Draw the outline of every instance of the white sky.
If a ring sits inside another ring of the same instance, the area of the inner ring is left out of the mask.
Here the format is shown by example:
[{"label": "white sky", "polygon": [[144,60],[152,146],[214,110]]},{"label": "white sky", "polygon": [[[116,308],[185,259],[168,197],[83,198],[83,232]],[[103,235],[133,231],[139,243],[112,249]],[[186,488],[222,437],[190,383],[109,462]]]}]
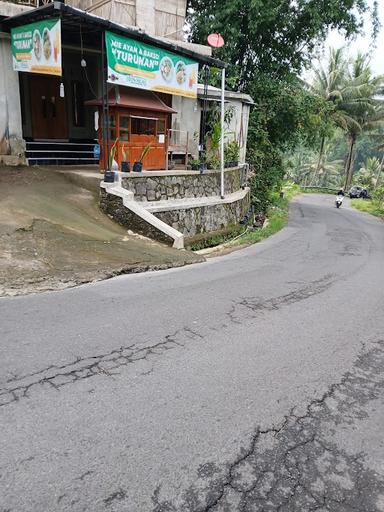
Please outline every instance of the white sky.
[{"label": "white sky", "polygon": [[[344,46],[349,49],[351,56],[355,55],[358,51],[365,52],[369,52],[371,41],[371,23],[368,15],[364,28],[365,34],[356,38],[356,40],[347,44],[344,37],[336,31],[331,32],[326,43],[326,48],[330,47],[334,47],[336,48]],[[384,0],[379,0],[379,15],[382,26],[376,42],[376,48],[373,52],[371,62],[372,68],[375,74],[384,74]]]}]

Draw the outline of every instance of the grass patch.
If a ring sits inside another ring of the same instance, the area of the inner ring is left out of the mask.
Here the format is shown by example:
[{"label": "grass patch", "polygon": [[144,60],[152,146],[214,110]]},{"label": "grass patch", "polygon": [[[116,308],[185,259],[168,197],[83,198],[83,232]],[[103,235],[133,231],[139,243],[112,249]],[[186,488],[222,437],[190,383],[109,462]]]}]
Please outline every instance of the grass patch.
[{"label": "grass patch", "polygon": [[351,202],[351,206],[359,210],[384,219],[384,204],[379,202],[375,200],[359,199],[353,199]]},{"label": "grass patch", "polygon": [[283,228],[286,224],[288,220],[288,209],[290,200],[295,196],[301,192],[300,186],[287,182],[283,188],[284,195],[280,198],[280,193],[276,192],[271,194],[271,205],[267,213],[268,223],[263,227],[253,229],[249,227],[248,229],[243,225],[233,225],[219,231],[211,233],[207,238],[207,233],[201,234],[187,240],[186,247],[194,251],[217,246],[225,243],[227,247],[234,247],[240,245],[249,245],[260,241],[274,234]]},{"label": "grass patch", "polygon": [[339,189],[335,189],[326,187],[301,187],[301,192],[304,193],[313,193],[326,194],[330,194],[335,195]]},{"label": "grass patch", "polygon": [[263,227],[248,231],[242,236],[233,242],[233,245],[251,244],[259,242],[264,239],[269,237],[282,229],[286,224],[288,220],[288,209],[290,200],[301,191],[299,186],[292,183],[287,183],[283,188],[284,196],[281,198],[279,193],[272,193],[271,202],[271,206],[267,213],[268,222],[265,227]]}]

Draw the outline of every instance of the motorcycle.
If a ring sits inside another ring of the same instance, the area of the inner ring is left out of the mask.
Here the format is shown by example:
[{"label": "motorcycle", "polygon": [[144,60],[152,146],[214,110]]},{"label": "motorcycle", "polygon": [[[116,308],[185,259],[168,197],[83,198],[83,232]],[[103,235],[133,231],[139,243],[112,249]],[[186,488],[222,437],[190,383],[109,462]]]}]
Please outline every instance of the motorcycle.
[{"label": "motorcycle", "polygon": [[336,204],[336,208],[340,208],[341,204],[342,205],[344,197],[340,195],[338,196],[337,197],[335,203]]}]

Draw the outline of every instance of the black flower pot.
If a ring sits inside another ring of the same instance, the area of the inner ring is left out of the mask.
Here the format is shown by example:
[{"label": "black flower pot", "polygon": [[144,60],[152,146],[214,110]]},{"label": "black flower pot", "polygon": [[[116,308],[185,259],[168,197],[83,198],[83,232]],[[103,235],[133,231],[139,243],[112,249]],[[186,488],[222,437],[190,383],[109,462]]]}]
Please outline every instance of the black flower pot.
[{"label": "black flower pot", "polygon": [[113,183],[115,180],[115,172],[113,171],[108,170],[104,172],[104,182],[109,183]]},{"label": "black flower pot", "polygon": [[142,162],[135,161],[137,162],[134,162],[133,168],[133,172],[142,172],[142,164],[143,166]]},{"label": "black flower pot", "polygon": [[129,162],[125,161],[124,160],[121,164],[121,172],[130,172],[130,166]]},{"label": "black flower pot", "polygon": [[195,170],[199,170],[199,164],[191,164],[191,169],[197,171]]}]

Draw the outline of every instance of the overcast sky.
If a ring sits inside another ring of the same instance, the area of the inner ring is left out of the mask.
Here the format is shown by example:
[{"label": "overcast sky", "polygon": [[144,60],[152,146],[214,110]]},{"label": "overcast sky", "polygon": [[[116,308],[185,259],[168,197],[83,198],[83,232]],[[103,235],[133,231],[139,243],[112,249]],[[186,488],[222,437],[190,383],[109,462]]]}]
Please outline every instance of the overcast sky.
[{"label": "overcast sky", "polygon": [[[352,41],[351,43],[346,43],[344,37],[335,31],[331,32],[328,38],[326,46],[338,47],[345,46],[349,47],[349,53],[355,55],[358,51],[369,52],[371,41],[371,24],[368,16],[365,29],[366,34],[357,38],[356,41]],[[371,63],[373,69],[376,74],[384,74],[384,0],[379,0],[379,15],[382,26],[376,44],[376,48],[372,54],[372,59]]]}]

